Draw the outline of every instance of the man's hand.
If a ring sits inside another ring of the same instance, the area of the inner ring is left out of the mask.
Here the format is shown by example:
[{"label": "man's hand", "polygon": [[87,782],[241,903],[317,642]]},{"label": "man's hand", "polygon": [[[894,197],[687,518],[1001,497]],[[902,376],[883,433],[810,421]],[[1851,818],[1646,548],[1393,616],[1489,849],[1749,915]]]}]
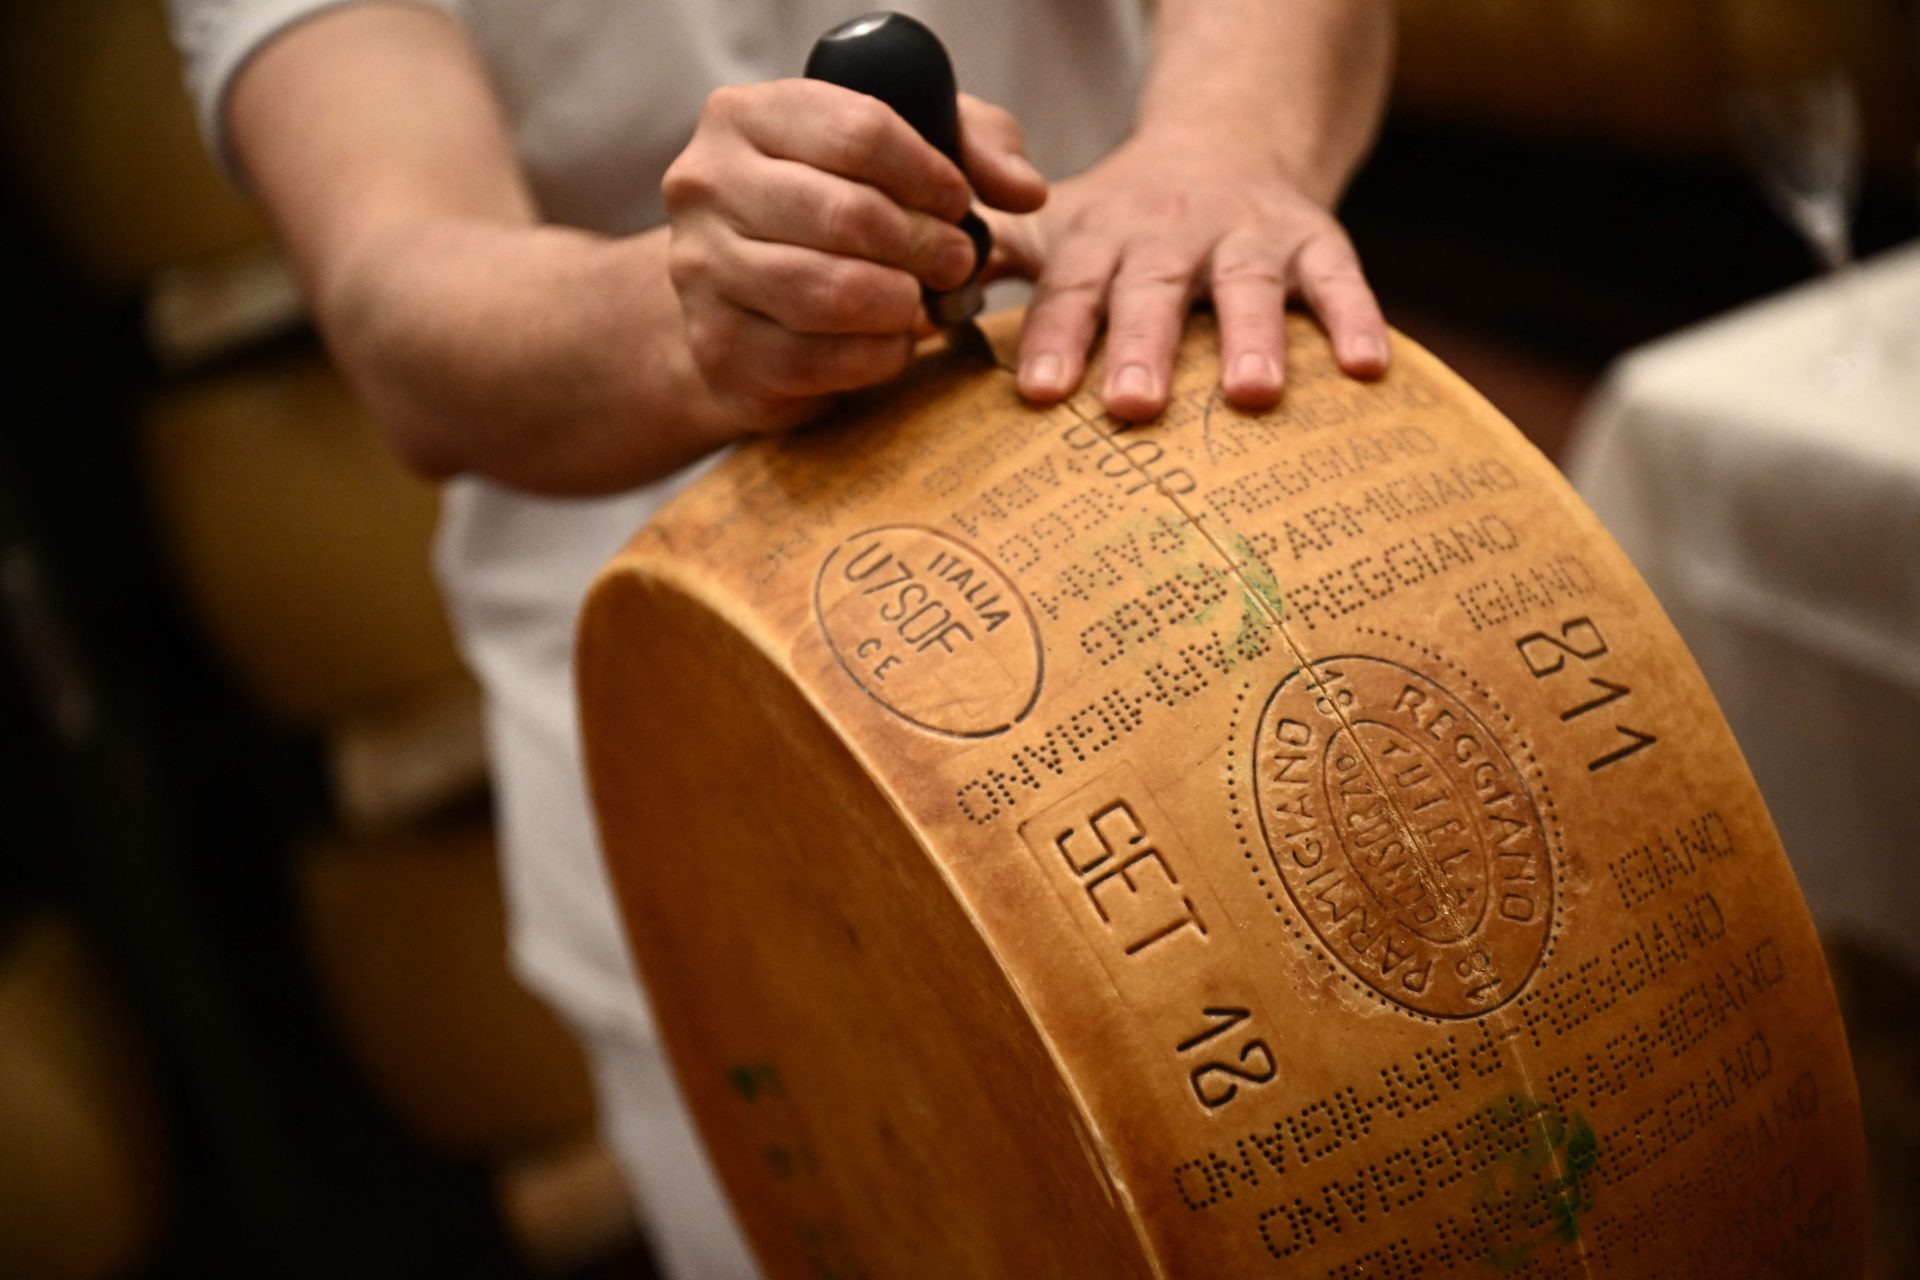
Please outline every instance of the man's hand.
[{"label": "man's hand", "polygon": [[1391,63],[1392,5],[1382,0],[1155,0],[1153,63],[1131,137],[1093,169],[1059,184],[1047,207],[1033,217],[996,220],[996,271],[1033,276],[1039,285],[1020,348],[1019,389],[1035,402],[1056,402],[1078,387],[1096,331],[1106,327],[1105,375],[1100,394],[1109,412],[1128,421],[1150,418],[1166,407],[1174,348],[1189,304],[1210,295],[1221,322],[1222,392],[1235,405],[1261,409],[1279,400],[1285,380],[1284,309],[1290,295],[1304,299],[1327,328],[1339,366],[1354,377],[1378,376],[1388,359],[1385,325],[1351,246],[1330,210],[1373,138],[1384,103]]},{"label": "man's hand", "polygon": [[[962,172],[878,101],[811,80],[720,91],[668,183],[674,223],[620,238],[541,223],[479,57],[462,29],[443,12],[411,4],[368,4],[329,8],[274,38],[239,73],[225,107],[234,153],[281,234],[335,357],[410,465],[430,475],[479,474],[522,489],[555,494],[611,493],[655,480],[744,435],[789,427],[818,413],[833,392],[882,380],[904,365],[920,314],[919,287],[956,284],[971,269],[972,243],[953,225],[971,198]],[[1013,211],[1036,208],[1045,186],[1022,156],[1019,131],[1005,112],[962,98],[966,168],[983,199]]]},{"label": "man's hand", "polygon": [[[967,273],[972,248],[955,225],[969,201],[965,176],[880,102],[822,82],[788,81],[719,92],[666,182],[673,224],[618,239],[541,223],[481,62],[462,29],[442,11],[406,4],[351,4],[326,10],[276,36],[240,71],[224,104],[232,152],[281,234],[339,364],[381,418],[401,455],[429,474],[473,473],[549,494],[608,492],[648,482],[743,434],[786,428],[819,412],[833,393],[883,380],[903,367],[922,317],[920,287],[951,287]],[[1214,293],[1229,337],[1228,392],[1246,404],[1278,393],[1281,280],[1318,306],[1355,372],[1378,364],[1356,341],[1379,323],[1325,211],[1370,139],[1385,86],[1389,0],[1156,0],[1155,63],[1132,142],[1063,188],[1055,209],[1001,227],[1020,264],[1043,281],[1021,382],[1039,400],[1066,394],[1079,378],[1096,323],[1107,320],[1114,359],[1109,404],[1130,418],[1159,410],[1183,304],[1201,289]],[[1009,115],[961,96],[963,167],[982,201],[1009,214],[1031,214],[1047,197]]]},{"label": "man's hand", "polygon": [[1284,310],[1289,295],[1302,297],[1327,327],[1339,365],[1355,377],[1379,376],[1387,362],[1386,327],[1351,244],[1334,218],[1275,157],[1219,131],[1141,131],[1087,173],[1058,185],[1048,206],[1037,215],[996,221],[996,272],[1033,276],[1038,283],[1019,349],[1019,386],[1027,398],[1047,404],[1068,396],[1081,381],[1088,351],[1103,320],[1106,326],[1106,366],[1100,395],[1110,413],[1127,420],[1151,419],[1166,406],[1173,357],[1187,310],[1198,295],[1210,295],[1221,327],[1221,386],[1228,401],[1246,409],[1268,408],[1280,398],[1285,377]]},{"label": "man's hand", "polygon": [[[955,224],[971,204],[968,177],[888,107],[871,97],[816,80],[795,79],[720,89],[710,97],[691,143],[665,174],[663,192],[671,220],[670,270],[694,359],[715,395],[739,405],[744,430],[776,430],[813,416],[834,393],[883,382],[905,368],[917,333],[926,331],[920,288],[947,289],[961,284],[973,269],[973,244]],[[1018,129],[1009,114],[963,95],[961,107],[967,169],[984,203],[1006,211],[1031,212],[1046,198],[1045,184],[1023,156]]]}]

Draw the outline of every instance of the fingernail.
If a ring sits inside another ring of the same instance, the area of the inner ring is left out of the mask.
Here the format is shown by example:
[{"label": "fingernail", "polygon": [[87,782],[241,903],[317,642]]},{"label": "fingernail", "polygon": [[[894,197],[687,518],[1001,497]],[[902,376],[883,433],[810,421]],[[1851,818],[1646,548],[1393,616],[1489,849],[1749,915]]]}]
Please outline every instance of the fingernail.
[{"label": "fingernail", "polygon": [[972,241],[956,241],[949,243],[940,251],[937,266],[937,278],[943,281],[963,282],[972,271],[976,254]]},{"label": "fingernail", "polygon": [[1387,360],[1387,349],[1378,337],[1369,334],[1359,336],[1351,340],[1348,345],[1348,360],[1350,364],[1384,367]]},{"label": "fingernail", "polygon": [[1240,355],[1234,363],[1233,374],[1235,381],[1242,386],[1268,390],[1278,385],[1278,372],[1273,361],[1264,354],[1249,351]]},{"label": "fingernail", "polygon": [[1014,177],[1026,182],[1044,184],[1044,178],[1037,168],[1024,156],[1017,153],[1012,153],[1007,156],[1007,163]]},{"label": "fingernail", "polygon": [[1026,384],[1030,391],[1048,394],[1057,394],[1063,390],[1064,368],[1061,358],[1054,353],[1044,353],[1028,360],[1023,367],[1021,380]]},{"label": "fingernail", "polygon": [[1152,400],[1154,393],[1154,382],[1151,374],[1144,364],[1130,363],[1122,366],[1108,382],[1107,399],[1126,398],[1136,398],[1142,400]]}]

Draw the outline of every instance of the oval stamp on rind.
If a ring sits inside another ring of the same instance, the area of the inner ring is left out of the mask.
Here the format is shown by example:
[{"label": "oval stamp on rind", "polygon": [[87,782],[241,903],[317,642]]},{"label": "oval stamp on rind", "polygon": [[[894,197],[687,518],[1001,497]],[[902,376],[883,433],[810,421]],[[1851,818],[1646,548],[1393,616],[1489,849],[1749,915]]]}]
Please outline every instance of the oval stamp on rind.
[{"label": "oval stamp on rind", "polygon": [[1045,657],[1037,624],[1023,597],[997,565],[960,540],[926,527],[902,524],[868,528],[845,539],[827,555],[815,579],[814,604],[818,624],[839,665],[863,692],[886,710],[919,728],[955,737],[978,738],[1002,733],[1027,716],[1039,696]]},{"label": "oval stamp on rind", "polygon": [[1350,655],[1325,658],[1291,672],[1270,692],[1259,718],[1252,753],[1253,787],[1259,825],[1273,867],[1300,917],[1330,957],[1381,998],[1411,1012],[1442,1019],[1475,1017],[1517,996],[1540,964],[1550,939],[1555,901],[1548,833],[1530,788],[1497,736],[1461,699],[1424,673],[1383,658]]}]

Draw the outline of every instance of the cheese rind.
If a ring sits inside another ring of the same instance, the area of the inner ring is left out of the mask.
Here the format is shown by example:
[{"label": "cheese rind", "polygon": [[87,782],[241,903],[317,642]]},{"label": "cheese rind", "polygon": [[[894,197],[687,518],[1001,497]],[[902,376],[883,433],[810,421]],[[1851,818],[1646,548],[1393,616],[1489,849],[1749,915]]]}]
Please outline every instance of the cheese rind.
[{"label": "cheese rind", "polygon": [[1699,673],[1631,567],[1551,466],[1493,409],[1422,350],[1396,337],[1392,373],[1371,385],[1340,378],[1318,330],[1290,319],[1291,384],[1278,411],[1246,416],[1219,402],[1213,330],[1198,317],[1182,347],[1171,408],[1151,427],[1121,428],[1086,395],[1044,411],[1019,402],[1010,377],[939,353],[821,428],[738,451],[674,503],[606,569],[583,615],[579,666],[584,735],[610,867],[671,1054],[716,1161],[772,1276],[1857,1275],[1865,1176],[1857,1097],[1823,957],[1763,805]]}]

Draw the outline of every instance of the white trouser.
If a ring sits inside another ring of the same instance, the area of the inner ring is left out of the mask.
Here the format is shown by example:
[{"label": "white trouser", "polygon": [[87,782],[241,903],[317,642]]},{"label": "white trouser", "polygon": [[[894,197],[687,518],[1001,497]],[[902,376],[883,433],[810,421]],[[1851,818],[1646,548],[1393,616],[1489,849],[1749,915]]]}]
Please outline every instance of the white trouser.
[{"label": "white trouser", "polygon": [[665,1280],[760,1280],[760,1275],[683,1104],[662,1049],[655,1042],[622,1031],[578,1028],[596,1093],[600,1134],[623,1168],[637,1211]]}]

